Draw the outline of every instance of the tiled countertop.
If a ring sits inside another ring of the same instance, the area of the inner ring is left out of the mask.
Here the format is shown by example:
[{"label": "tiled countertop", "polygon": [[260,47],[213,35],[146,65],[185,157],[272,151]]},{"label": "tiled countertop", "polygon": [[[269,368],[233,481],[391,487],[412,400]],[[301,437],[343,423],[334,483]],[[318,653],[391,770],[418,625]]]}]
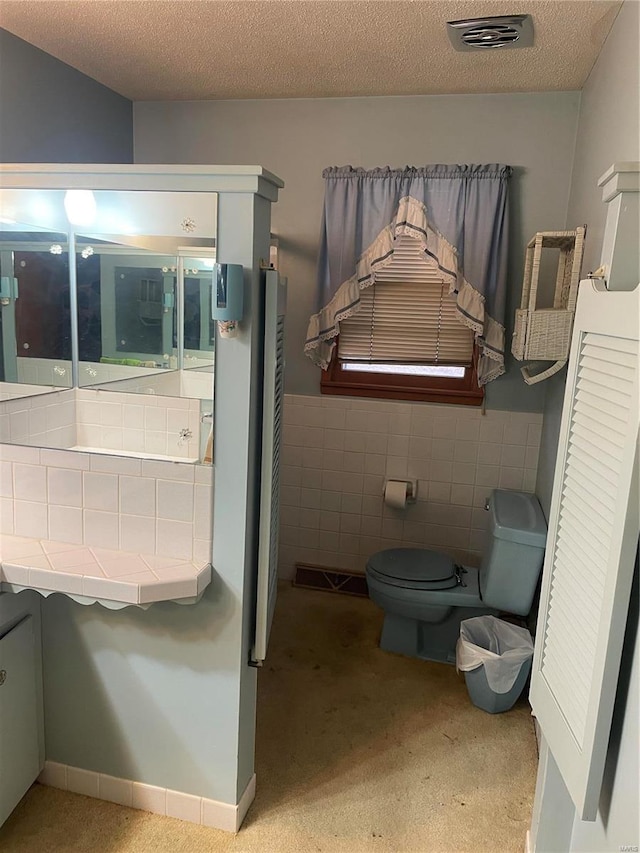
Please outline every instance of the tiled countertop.
[{"label": "tiled countertop", "polygon": [[196,599],[211,581],[212,565],[184,560],[47,540],[41,540],[9,535],[0,535],[0,589],[32,588],[46,595],[54,592],[63,593],[87,603],[98,601],[107,605],[147,605],[154,602],[189,600]]}]

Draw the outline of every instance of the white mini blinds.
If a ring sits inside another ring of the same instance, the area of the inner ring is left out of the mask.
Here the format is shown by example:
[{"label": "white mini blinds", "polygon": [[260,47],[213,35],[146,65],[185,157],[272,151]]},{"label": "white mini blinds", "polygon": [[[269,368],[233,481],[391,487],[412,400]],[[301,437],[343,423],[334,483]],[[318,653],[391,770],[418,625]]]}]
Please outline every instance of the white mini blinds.
[{"label": "white mini blinds", "polygon": [[418,243],[409,236],[399,236],[395,242],[392,262],[376,272],[375,284],[361,291],[361,306],[359,312],[340,324],[339,356],[341,361],[349,361],[471,366],[473,352],[473,333],[458,320],[455,297],[448,293],[448,287],[436,265],[421,250]]}]

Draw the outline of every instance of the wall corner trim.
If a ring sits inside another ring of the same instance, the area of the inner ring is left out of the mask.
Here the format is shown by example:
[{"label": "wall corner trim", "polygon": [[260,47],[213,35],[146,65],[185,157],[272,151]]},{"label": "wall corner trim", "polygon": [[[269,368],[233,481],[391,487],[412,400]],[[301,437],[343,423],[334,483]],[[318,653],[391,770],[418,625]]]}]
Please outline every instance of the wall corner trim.
[{"label": "wall corner trim", "polygon": [[609,202],[619,194],[623,192],[640,192],[640,162],[621,162],[615,163],[602,175],[598,181],[598,186],[602,188],[602,202]]}]

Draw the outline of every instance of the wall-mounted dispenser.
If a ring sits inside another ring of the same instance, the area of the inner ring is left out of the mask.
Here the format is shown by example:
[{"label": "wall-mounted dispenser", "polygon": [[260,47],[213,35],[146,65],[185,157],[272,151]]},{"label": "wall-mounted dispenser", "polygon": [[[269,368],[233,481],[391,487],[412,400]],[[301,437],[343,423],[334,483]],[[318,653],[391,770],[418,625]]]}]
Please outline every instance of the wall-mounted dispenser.
[{"label": "wall-mounted dispenser", "polygon": [[166,314],[173,310],[175,306],[175,297],[173,292],[166,292],[166,290],[163,294],[163,312]]},{"label": "wall-mounted dispenser", "polygon": [[2,276],[0,279],[0,304],[6,306],[10,304],[11,300],[16,300],[18,297],[18,282],[17,278],[10,276]]},{"label": "wall-mounted dispenser", "polygon": [[216,263],[213,268],[212,319],[218,320],[218,328],[222,338],[230,338],[236,336],[238,324],[242,319],[243,313],[243,296],[244,286],[242,265]]}]

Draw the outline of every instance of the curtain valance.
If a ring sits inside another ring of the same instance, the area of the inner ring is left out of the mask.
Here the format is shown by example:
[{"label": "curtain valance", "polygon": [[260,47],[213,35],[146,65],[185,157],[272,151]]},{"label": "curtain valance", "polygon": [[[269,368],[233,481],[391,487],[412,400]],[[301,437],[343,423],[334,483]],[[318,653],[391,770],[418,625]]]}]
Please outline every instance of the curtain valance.
[{"label": "curtain valance", "polygon": [[509,166],[495,165],[439,165],[393,169],[387,167],[368,170],[350,167],[331,167],[322,171],[326,184],[318,273],[317,312],[310,318],[305,349],[308,356],[325,370],[328,365],[341,322],[360,310],[360,291],[375,283],[376,272],[392,262],[395,239],[403,234],[413,237],[421,249],[439,269],[456,301],[458,319],[474,331],[480,350],[478,376],[481,385],[504,373],[506,274],[508,235],[508,216],[507,205]]}]

